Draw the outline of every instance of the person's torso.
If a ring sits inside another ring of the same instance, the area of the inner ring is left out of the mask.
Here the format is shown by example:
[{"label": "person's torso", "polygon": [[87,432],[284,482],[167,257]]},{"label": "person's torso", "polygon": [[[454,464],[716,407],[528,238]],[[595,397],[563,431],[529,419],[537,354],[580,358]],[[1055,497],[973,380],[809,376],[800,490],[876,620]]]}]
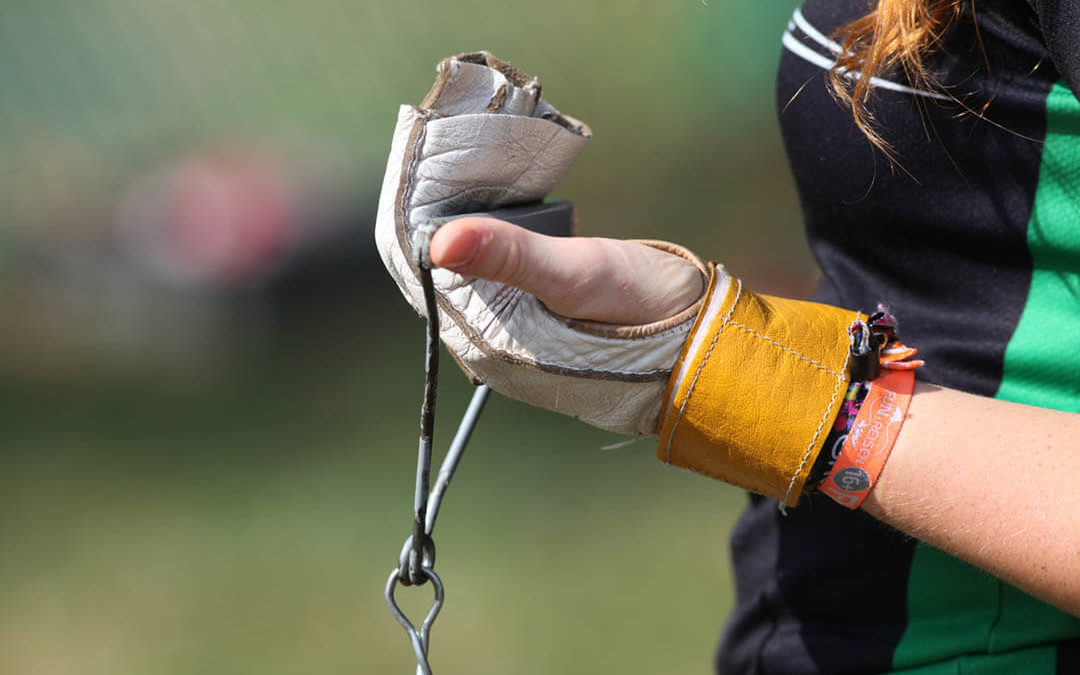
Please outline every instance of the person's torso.
[{"label": "person's torso", "polygon": [[[1080,102],[1060,77],[1044,46],[1036,15],[1024,0],[976,0],[978,31],[967,14],[948,34],[930,65],[947,93],[914,91],[902,75],[885,73],[876,83],[871,108],[878,128],[896,152],[895,166],[856,129],[850,113],[830,96],[824,79],[840,48],[829,35],[867,10],[866,0],[809,0],[794,16],[785,36],[776,103],[812,249],[823,273],[817,300],[866,312],[884,302],[900,322],[900,336],[928,362],[919,377],[934,383],[979,394],[1080,413],[1080,272]],[[897,533],[860,512],[852,513],[816,495],[784,518],[770,499],[754,498],[732,538],[739,598],[717,662],[720,673],[791,673],[864,674],[906,670],[921,673],[1079,673],[1080,622],[959,561]]]}]

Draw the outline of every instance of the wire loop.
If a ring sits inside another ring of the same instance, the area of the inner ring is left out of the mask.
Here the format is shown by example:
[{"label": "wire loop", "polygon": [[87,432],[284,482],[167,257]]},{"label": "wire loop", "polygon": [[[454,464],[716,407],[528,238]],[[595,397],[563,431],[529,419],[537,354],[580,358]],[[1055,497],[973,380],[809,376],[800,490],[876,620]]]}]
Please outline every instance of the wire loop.
[{"label": "wire loop", "polygon": [[394,593],[399,580],[399,569],[394,569],[388,578],[385,590],[385,598],[391,612],[408,634],[418,664],[417,669],[418,675],[433,675],[428,660],[428,651],[431,628],[441,609],[444,601],[444,589],[441,579],[432,569],[423,567],[420,572],[432,583],[435,593],[433,602],[419,629],[410,621],[397,604]]}]

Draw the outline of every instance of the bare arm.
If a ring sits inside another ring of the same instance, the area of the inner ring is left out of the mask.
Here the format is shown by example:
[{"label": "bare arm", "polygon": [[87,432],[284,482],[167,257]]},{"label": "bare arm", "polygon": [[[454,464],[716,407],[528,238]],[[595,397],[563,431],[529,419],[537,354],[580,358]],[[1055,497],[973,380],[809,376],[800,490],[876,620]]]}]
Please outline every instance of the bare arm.
[{"label": "bare arm", "polygon": [[881,476],[862,506],[867,512],[902,531],[969,562],[1058,607],[1080,617],[1080,415],[1011,403],[918,383],[907,418]]},{"label": "bare arm", "polygon": [[[904,532],[959,557],[1068,612],[1080,616],[1080,415],[1026,406],[919,384],[905,423],[879,481],[862,506],[872,515]],[[430,252],[435,263],[466,274],[511,284],[534,294],[555,311],[575,318],[616,323],[641,323],[662,319],[691,304],[701,292],[700,275],[688,262],[631,242],[582,238],[556,239],[538,236],[497,220],[468,218],[444,226],[434,237]]]}]

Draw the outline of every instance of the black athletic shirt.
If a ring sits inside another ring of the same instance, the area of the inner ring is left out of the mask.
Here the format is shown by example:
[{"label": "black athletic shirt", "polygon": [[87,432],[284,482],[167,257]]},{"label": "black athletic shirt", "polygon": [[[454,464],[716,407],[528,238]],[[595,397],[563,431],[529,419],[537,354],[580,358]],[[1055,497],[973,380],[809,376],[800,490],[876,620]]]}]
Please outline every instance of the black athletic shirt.
[{"label": "black athletic shirt", "polygon": [[[876,79],[872,113],[903,167],[892,166],[856,129],[849,113],[827,93],[825,74],[840,49],[829,36],[842,25],[868,12],[869,0],[807,0],[784,34],[777,100],[783,134],[813,250],[824,276],[816,300],[866,312],[885,302],[900,321],[900,336],[927,360],[920,378],[955,389],[1080,413],[1080,100],[1080,0],[978,0],[947,36],[931,65],[946,94],[915,91],[897,72]],[[732,538],[738,600],[716,660],[722,674],[831,675],[907,672],[923,675],[1080,675],[1080,622],[960,561],[902,535],[861,512],[851,512],[817,494],[783,517],[772,499],[753,497]],[[1039,486],[1032,485],[1031,499],[1040,499]]]}]

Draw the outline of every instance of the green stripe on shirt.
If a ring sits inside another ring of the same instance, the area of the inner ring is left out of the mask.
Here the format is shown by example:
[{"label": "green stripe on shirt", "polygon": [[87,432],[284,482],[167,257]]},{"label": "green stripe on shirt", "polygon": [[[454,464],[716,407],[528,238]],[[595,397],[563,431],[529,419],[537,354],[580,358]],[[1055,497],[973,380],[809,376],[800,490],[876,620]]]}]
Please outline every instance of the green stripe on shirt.
[{"label": "green stripe on shirt", "polygon": [[[1035,198],[1027,232],[1027,242],[1034,266],[1028,297],[1015,332],[1006,349],[1003,378],[996,398],[1080,413],[1080,102],[1063,82],[1052,87],[1047,100],[1047,128]],[[893,666],[899,672],[922,675],[1002,675],[1021,672],[1027,675],[1054,675],[1056,641],[1080,635],[1080,621],[961,561],[921,543],[914,553],[908,581],[908,626],[894,653]]]},{"label": "green stripe on shirt", "polygon": [[1047,130],[1034,206],[1027,233],[1027,242],[1033,261],[1033,274],[1028,298],[1016,330],[1006,349],[1003,378],[996,398],[1080,413],[1080,102],[1068,87],[1059,82],[1052,89],[1047,100]]}]

